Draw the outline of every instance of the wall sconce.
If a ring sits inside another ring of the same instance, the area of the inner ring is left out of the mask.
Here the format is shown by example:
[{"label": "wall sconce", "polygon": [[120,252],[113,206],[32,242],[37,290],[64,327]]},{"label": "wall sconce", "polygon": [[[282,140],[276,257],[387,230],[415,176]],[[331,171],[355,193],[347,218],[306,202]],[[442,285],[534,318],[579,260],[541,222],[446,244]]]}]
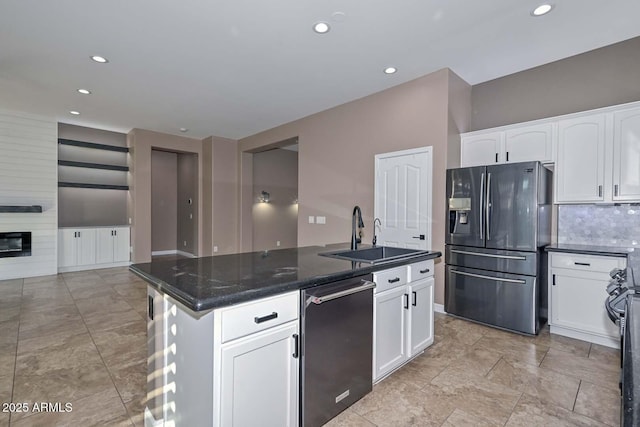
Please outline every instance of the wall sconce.
[{"label": "wall sconce", "polygon": [[270,199],[270,193],[269,193],[265,191],[261,191],[260,197],[259,198],[260,202],[265,203],[269,203]]}]

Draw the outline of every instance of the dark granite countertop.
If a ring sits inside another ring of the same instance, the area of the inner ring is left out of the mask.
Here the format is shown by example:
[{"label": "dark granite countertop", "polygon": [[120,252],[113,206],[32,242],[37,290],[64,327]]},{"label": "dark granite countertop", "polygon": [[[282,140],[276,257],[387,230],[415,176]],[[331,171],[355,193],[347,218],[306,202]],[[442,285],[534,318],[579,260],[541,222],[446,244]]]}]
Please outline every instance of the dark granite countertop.
[{"label": "dark granite countertop", "polygon": [[436,251],[407,259],[384,262],[374,265],[341,260],[318,255],[336,248],[311,246],[307,247],[227,255],[136,264],[130,266],[130,270],[143,278],[158,290],[171,296],[193,311],[201,311],[239,303],[294,290],[307,288],[415,262],[441,257],[442,253]]},{"label": "dark granite countertop", "polygon": [[634,248],[616,247],[589,245],[567,244],[553,244],[545,247],[545,250],[549,252],[559,252],[574,253],[590,255],[610,256],[619,257],[627,257],[629,253],[633,252]]}]

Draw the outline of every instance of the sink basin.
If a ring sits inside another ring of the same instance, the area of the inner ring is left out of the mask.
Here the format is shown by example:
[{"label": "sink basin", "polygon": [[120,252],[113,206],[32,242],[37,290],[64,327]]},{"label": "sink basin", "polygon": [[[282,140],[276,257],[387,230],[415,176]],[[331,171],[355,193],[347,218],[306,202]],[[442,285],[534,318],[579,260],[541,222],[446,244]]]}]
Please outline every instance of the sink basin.
[{"label": "sink basin", "polygon": [[345,250],[321,253],[318,255],[357,262],[363,262],[373,264],[421,255],[428,253],[429,251],[423,250],[402,248],[381,246],[380,247],[376,247],[353,250]]}]

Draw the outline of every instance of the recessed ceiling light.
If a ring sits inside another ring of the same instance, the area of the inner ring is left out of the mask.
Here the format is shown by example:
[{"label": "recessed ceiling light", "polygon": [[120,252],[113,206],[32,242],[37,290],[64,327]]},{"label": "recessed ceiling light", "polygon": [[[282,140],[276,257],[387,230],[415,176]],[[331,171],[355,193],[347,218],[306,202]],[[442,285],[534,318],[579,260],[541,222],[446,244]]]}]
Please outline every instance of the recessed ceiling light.
[{"label": "recessed ceiling light", "polygon": [[82,89],[77,89],[77,93],[78,92],[82,94],[86,94],[85,95],[91,94],[91,91],[87,89],[84,89],[80,88]]},{"label": "recessed ceiling light", "polygon": [[535,8],[531,13],[532,16],[541,16],[546,14],[552,10],[553,9],[553,5],[549,4],[542,4]]},{"label": "recessed ceiling light", "polygon": [[179,129],[181,133],[182,131],[183,133],[188,131],[188,129],[183,127]]},{"label": "recessed ceiling light", "polygon": [[96,62],[101,63],[105,63],[109,62],[108,59],[105,58],[101,56],[95,55],[90,57],[92,58],[91,59]]},{"label": "recessed ceiling light", "polygon": [[68,112],[71,114],[74,115],[80,115],[80,112],[73,110],[72,110]]},{"label": "recessed ceiling light", "polygon": [[314,23],[313,29],[316,33],[320,34],[324,34],[328,32],[330,29],[330,27],[328,23],[320,21],[315,24]]},{"label": "recessed ceiling light", "polygon": [[394,67],[388,67],[384,69],[384,73],[387,74],[393,74],[397,72],[397,69]]}]

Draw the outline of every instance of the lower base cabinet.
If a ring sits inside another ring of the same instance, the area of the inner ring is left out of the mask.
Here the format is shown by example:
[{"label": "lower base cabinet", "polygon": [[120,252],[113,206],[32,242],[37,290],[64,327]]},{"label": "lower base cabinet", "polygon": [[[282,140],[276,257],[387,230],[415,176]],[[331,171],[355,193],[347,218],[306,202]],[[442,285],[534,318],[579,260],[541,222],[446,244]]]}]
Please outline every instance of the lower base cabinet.
[{"label": "lower base cabinet", "polygon": [[145,427],[165,425],[209,427],[236,427],[269,426],[296,427],[299,420],[298,396],[299,390],[299,295],[297,291],[201,313],[194,313],[170,297],[148,287],[149,308],[148,319],[148,351],[147,406],[145,410]]},{"label": "lower base cabinet", "polygon": [[549,318],[550,332],[557,334],[612,347],[619,347],[620,337],[620,328],[609,319],[604,306],[605,301],[608,296],[606,289],[610,278],[609,273],[613,268],[626,268],[626,258],[622,257],[598,256],[563,253],[551,253],[549,265],[549,299],[550,314]]},{"label": "lower base cabinet", "polygon": [[74,228],[60,228],[58,234],[58,272],[76,271],[128,265],[130,260],[130,230],[128,226],[114,227]]},{"label": "lower base cabinet", "polygon": [[[374,281],[377,285],[374,297],[374,343],[373,378],[374,383],[380,381],[421,352],[433,343],[433,290],[434,286],[433,269],[433,261],[424,262],[374,273]],[[422,274],[425,278],[418,278]]]}]

